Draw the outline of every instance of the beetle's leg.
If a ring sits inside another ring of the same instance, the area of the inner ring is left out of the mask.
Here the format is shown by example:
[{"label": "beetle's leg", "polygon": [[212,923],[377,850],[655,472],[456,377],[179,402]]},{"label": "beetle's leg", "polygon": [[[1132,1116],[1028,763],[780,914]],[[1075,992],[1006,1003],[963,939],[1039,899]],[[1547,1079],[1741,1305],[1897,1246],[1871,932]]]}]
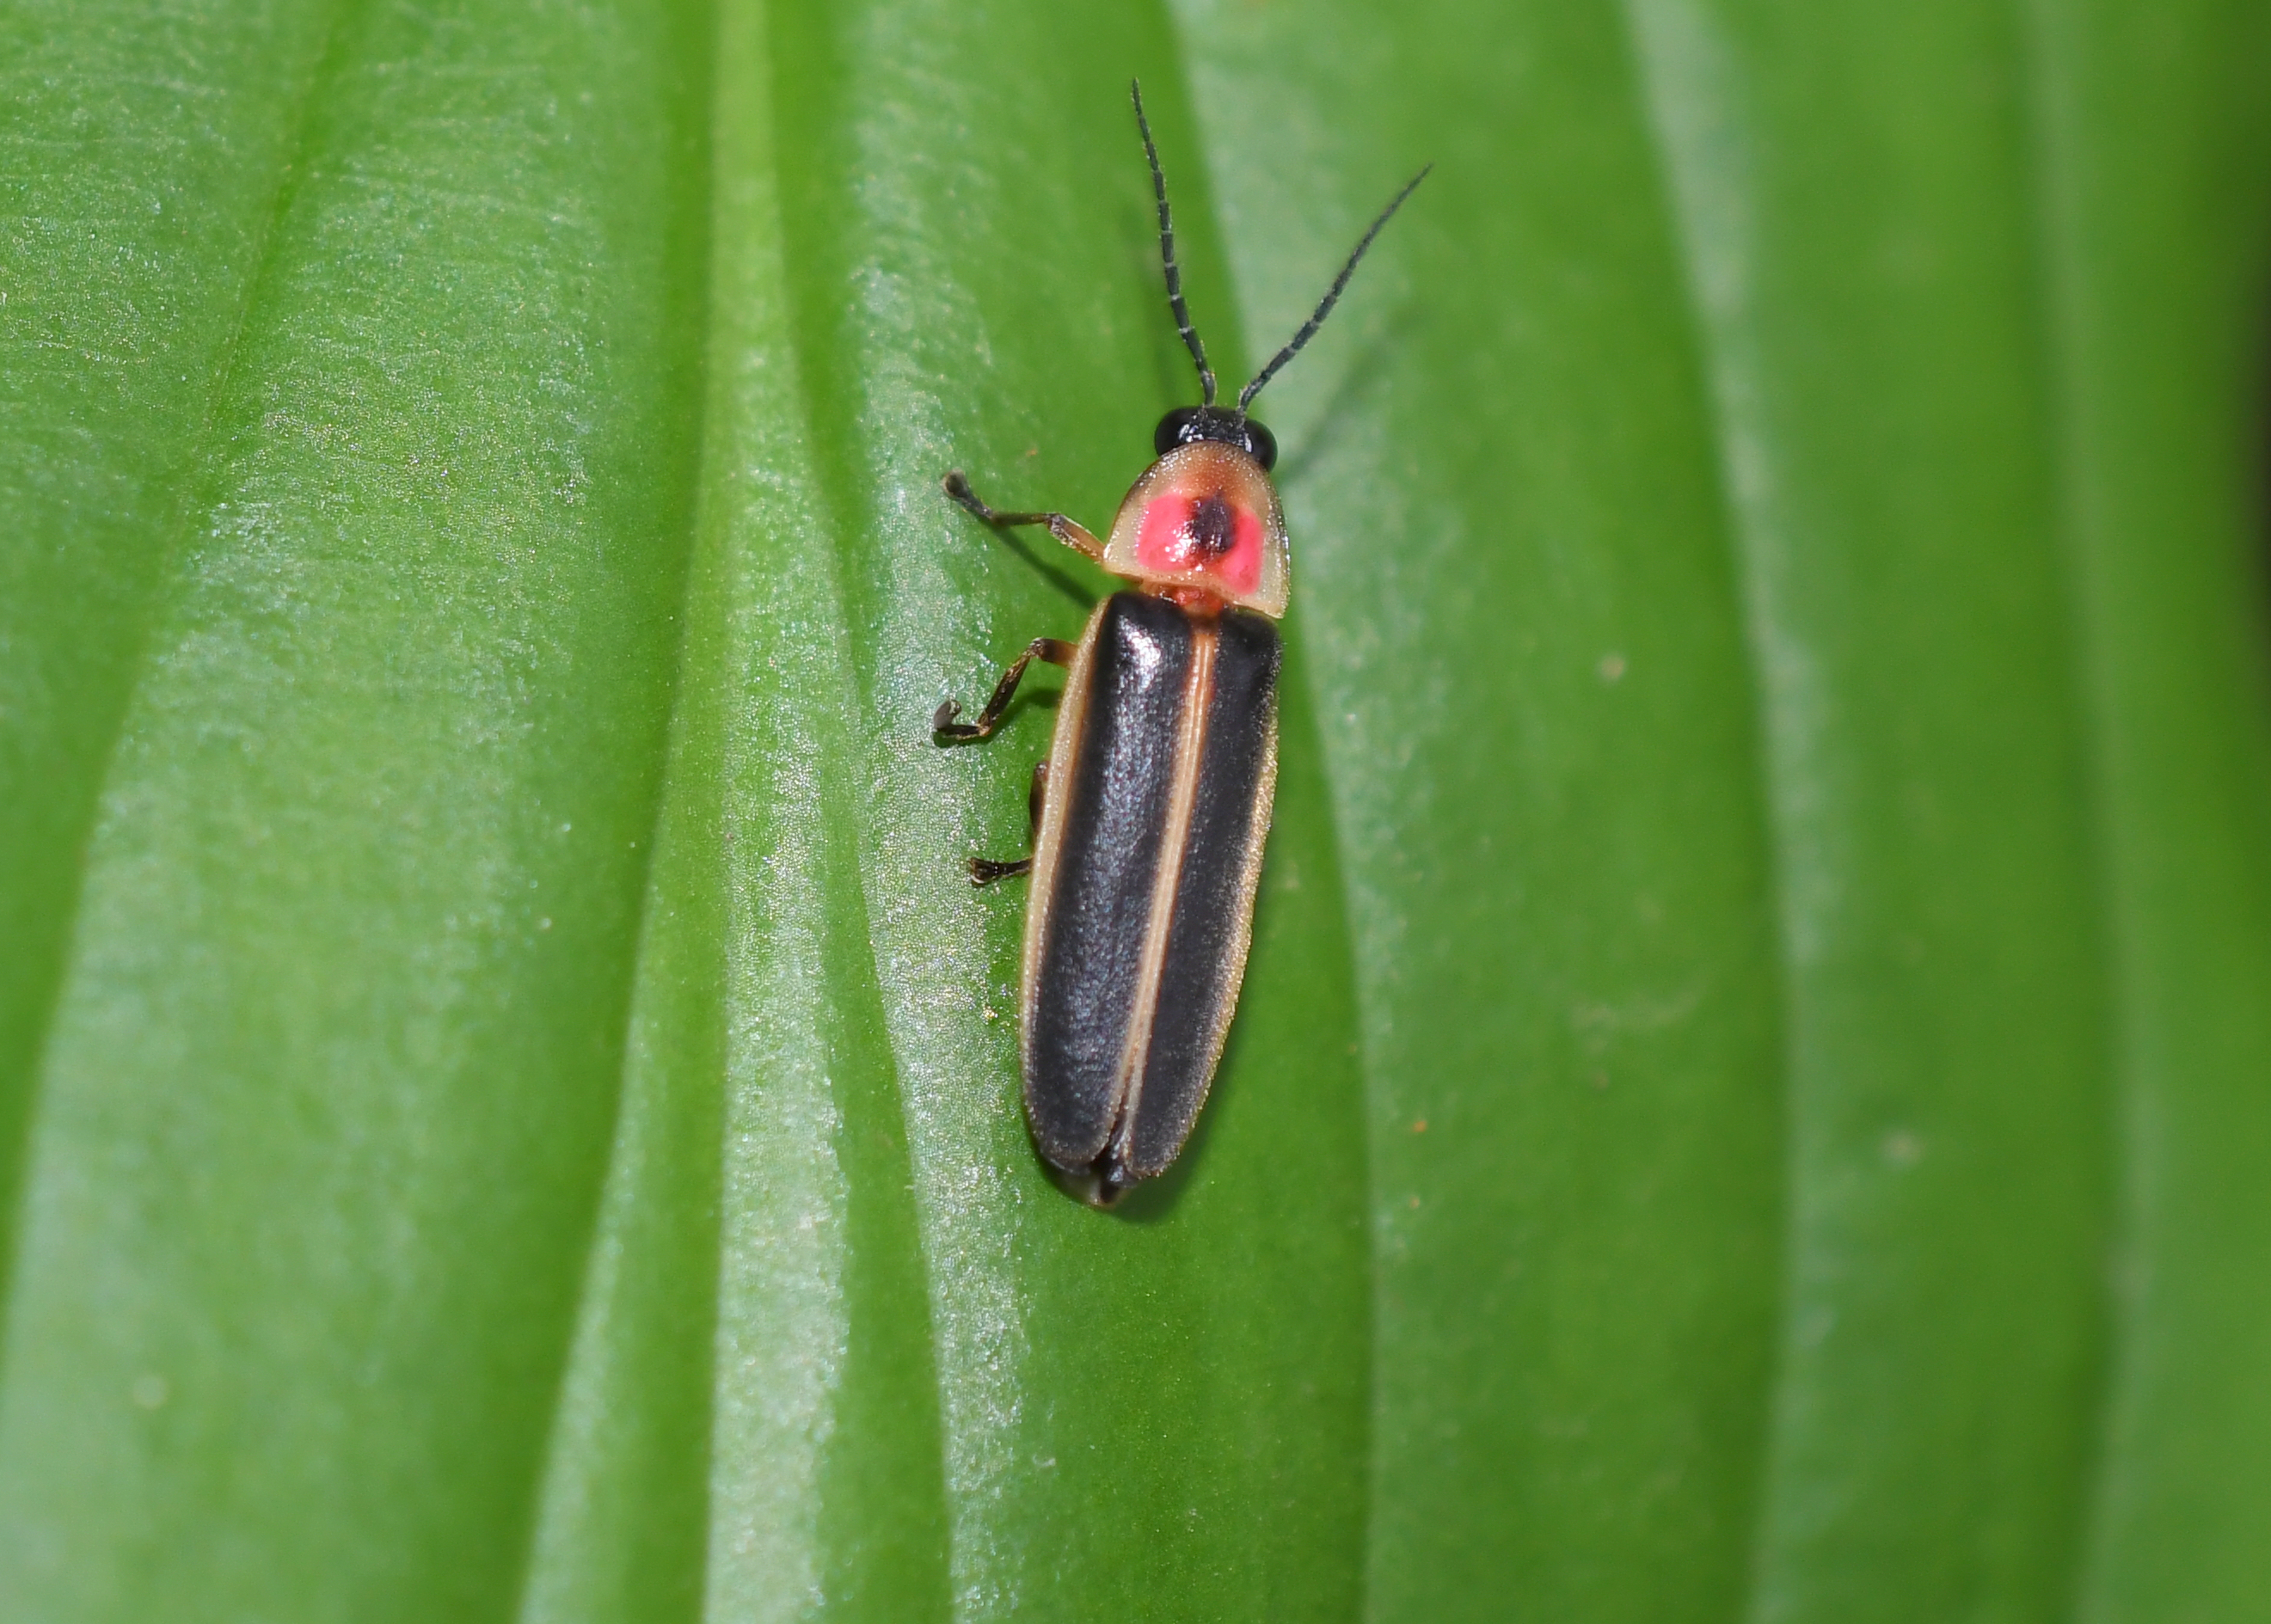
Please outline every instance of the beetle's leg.
[{"label": "beetle's leg", "polygon": [[960,713],[959,702],[950,700],[942,702],[934,715],[934,734],[942,740],[975,740],[989,736],[1013,697],[1029,664],[1037,658],[1056,665],[1069,665],[1074,656],[1076,645],[1053,638],[1036,638],[1003,674],[991,697],[975,722],[966,724],[954,720]]},{"label": "beetle's leg", "polygon": [[[968,864],[972,885],[981,886],[1001,879],[1029,873],[1034,865],[1034,858],[1029,856],[1021,860],[1004,862],[978,858],[970,859]],[[1046,757],[1036,762],[1029,791],[1029,812],[1034,834],[1038,835],[1043,810],[1049,760]]]},{"label": "beetle's leg", "polygon": [[1029,856],[1019,860],[1004,862],[979,858],[969,859],[968,867],[972,885],[981,886],[1001,879],[1031,873],[1035,860]]},{"label": "beetle's leg", "polygon": [[1002,512],[991,508],[977,496],[961,471],[954,470],[944,478],[943,489],[949,497],[983,522],[998,526],[1045,525],[1057,540],[1098,561],[1104,554],[1104,545],[1089,530],[1064,514],[1050,512]]}]

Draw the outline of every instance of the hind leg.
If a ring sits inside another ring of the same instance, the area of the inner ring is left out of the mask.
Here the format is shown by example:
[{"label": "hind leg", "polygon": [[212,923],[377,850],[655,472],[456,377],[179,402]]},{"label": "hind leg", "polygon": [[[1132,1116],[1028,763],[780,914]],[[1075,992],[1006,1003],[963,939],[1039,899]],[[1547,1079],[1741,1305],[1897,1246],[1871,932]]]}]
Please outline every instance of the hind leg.
[{"label": "hind leg", "polygon": [[[977,858],[969,859],[968,866],[973,886],[983,886],[1001,879],[1030,873],[1035,859],[1029,857],[1006,862]],[[1037,836],[1044,809],[1049,760],[1044,757],[1035,764],[1029,790],[1029,814],[1032,834]]]}]

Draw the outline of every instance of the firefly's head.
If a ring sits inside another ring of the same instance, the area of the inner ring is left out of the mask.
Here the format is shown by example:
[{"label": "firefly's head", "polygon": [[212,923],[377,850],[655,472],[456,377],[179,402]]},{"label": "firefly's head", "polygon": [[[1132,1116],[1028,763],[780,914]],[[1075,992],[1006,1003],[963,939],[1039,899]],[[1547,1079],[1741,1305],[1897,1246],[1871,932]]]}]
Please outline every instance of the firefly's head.
[{"label": "firefly's head", "polygon": [[1153,181],[1166,290],[1178,330],[1200,374],[1203,404],[1170,411],[1154,430],[1158,459],[1125,498],[1105,548],[1104,567],[1166,591],[1225,601],[1277,617],[1285,612],[1289,585],[1288,545],[1277,499],[1269,477],[1277,456],[1275,437],[1247,411],[1255,397],[1318,331],[1379,232],[1429,172],[1425,167],[1396,195],[1366,230],[1316,308],[1294,336],[1240,392],[1235,408],[1216,405],[1217,382],[1183,296],[1164,175],[1136,84],[1131,85],[1135,108]]},{"label": "firefly's head", "polygon": [[1155,453],[1163,456],[1180,447],[1207,441],[1238,447],[1266,472],[1273,469],[1278,450],[1273,435],[1266,426],[1239,411],[1210,405],[1176,408],[1164,416],[1155,430]]}]

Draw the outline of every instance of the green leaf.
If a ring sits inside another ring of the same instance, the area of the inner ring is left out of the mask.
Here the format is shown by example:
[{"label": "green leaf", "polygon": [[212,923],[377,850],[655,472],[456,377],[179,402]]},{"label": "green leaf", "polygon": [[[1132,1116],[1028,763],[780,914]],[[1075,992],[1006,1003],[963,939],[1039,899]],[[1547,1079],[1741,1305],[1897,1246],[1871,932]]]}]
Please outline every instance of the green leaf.
[{"label": "green leaf", "polygon": [[[2271,1616],[2255,1532],[2271,1509],[2271,1206],[2258,1194],[2271,1127],[2271,737],[2252,456],[2271,30],[2225,0],[1828,9],[1757,0],[1133,8],[585,4],[16,4],[0,21],[0,1593],[37,1619],[470,1618],[2237,1619]],[[963,857],[1016,850],[1051,684],[982,749],[937,750],[925,724],[1037,634],[1073,636],[1105,577],[1046,543],[994,536],[943,501],[938,477],[1103,523],[1191,379],[1160,297],[1149,194],[1125,100],[1136,73],[1160,136],[1195,313],[1226,379],[1293,330],[1381,202],[1435,162],[1320,338],[1262,398],[1297,550],[1282,776],[1247,991],[1214,1100],[1183,1162],[1109,1216],[1072,1203],[1040,1171],[1015,1103],[1019,893],[963,884]]]}]

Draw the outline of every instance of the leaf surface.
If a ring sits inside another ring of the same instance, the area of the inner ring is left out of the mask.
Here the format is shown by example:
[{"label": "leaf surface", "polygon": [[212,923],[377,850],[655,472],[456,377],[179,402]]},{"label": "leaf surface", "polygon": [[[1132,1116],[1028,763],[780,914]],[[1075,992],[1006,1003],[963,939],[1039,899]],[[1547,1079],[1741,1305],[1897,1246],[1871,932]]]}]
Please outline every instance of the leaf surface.
[{"label": "leaf surface", "polygon": [[[2256,1191],[2271,1036],[2271,774],[2249,423],[2266,197],[2261,19],[2216,0],[1838,11],[1755,0],[1366,8],[846,5],[48,6],[0,12],[0,1180],[9,1257],[0,1375],[0,1575],[40,1618],[868,1618],[2237,1619],[2271,1615],[2261,1366],[2271,1212]],[[1037,678],[987,745],[940,750],[926,725],[1038,635],[1074,636],[1106,578],[1048,542],[994,534],[943,501],[939,476],[1103,526],[1192,377],[1159,293],[1150,197],[1125,99],[1144,79],[1199,328],[1233,383],[1299,324],[1379,204],[1434,162],[1320,337],[1262,398],[1296,547],[1281,782],[1241,1014],[1199,1135],[1173,1175],[1100,1216],[1044,1176],[1016,1106],[1020,893],[964,884],[964,856],[1016,855],[1056,684]]]}]

